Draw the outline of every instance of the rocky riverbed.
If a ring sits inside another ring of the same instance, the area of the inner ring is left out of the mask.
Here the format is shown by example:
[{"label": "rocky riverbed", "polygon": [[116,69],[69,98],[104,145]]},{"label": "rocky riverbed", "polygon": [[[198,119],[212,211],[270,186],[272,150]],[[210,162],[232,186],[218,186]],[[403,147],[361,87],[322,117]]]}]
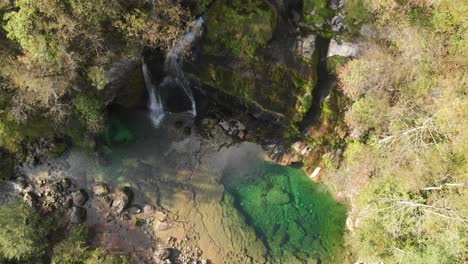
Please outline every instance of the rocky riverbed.
[{"label": "rocky riverbed", "polygon": [[267,245],[247,216],[237,206],[237,198],[225,190],[225,179],[234,175],[247,175],[255,171],[258,162],[266,159],[266,154],[260,145],[242,141],[248,132],[243,124],[233,119],[228,120],[206,118],[194,126],[191,120],[181,115],[167,118],[164,125],[157,129],[151,127],[144,112],[131,112],[118,117],[121,122],[120,130],[125,130],[132,140],[103,145],[98,154],[72,147],[57,158],[46,155],[50,150],[46,141],[31,147],[29,158],[14,170],[19,177],[17,181],[25,202],[47,213],[58,211],[63,213],[63,225],[83,224],[93,229],[95,234],[92,243],[114,253],[129,253],[136,263],[255,263],[276,262]]}]

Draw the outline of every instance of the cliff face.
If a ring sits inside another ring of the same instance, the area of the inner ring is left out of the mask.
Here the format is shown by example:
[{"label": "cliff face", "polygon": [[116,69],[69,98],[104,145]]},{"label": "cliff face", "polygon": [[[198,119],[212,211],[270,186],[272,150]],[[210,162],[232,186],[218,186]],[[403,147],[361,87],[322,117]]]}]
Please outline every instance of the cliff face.
[{"label": "cliff face", "polygon": [[316,18],[327,19],[320,15],[325,10],[327,15],[331,12],[326,5],[317,7],[306,1],[256,0],[218,0],[212,4],[206,13],[206,28],[201,44],[201,53],[197,60],[190,66],[190,70],[200,79],[204,86],[208,86],[216,92],[220,92],[227,96],[239,101],[253,114],[273,120],[285,126],[290,126],[301,121],[310,108],[313,100],[313,90],[318,79],[317,75],[318,55],[315,51],[315,33],[320,31],[307,26],[311,16],[320,9]]}]

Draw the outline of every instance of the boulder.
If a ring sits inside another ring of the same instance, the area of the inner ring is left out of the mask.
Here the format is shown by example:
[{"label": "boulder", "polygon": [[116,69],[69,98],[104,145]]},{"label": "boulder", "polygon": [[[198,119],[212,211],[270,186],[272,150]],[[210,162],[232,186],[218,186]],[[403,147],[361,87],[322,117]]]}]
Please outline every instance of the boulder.
[{"label": "boulder", "polygon": [[315,47],[316,47],[315,43],[317,36],[316,34],[311,34],[306,36],[299,38],[298,43],[296,50],[300,55],[306,58],[310,59],[315,51]]},{"label": "boulder", "polygon": [[80,189],[72,193],[73,204],[77,206],[81,206],[85,204],[88,199],[88,195],[87,194],[84,190]]},{"label": "boulder", "polygon": [[23,196],[23,202],[30,207],[31,207],[35,206],[38,200],[36,194],[30,191],[28,192],[26,192]]},{"label": "boulder", "polygon": [[132,205],[126,209],[127,212],[131,214],[140,214],[142,212],[142,208],[140,206],[136,205]]},{"label": "boulder", "polygon": [[335,10],[335,11],[342,8],[345,5],[346,1],[347,0],[330,0],[329,5],[330,9]]},{"label": "boulder", "polygon": [[102,196],[107,195],[110,191],[110,189],[106,184],[102,183],[98,183],[93,187],[93,191],[94,195],[98,196]]},{"label": "boulder", "polygon": [[331,29],[335,32],[340,32],[345,29],[344,21],[345,17],[344,15],[340,14],[337,15],[331,19]]},{"label": "boulder", "polygon": [[69,178],[65,178],[61,180],[61,185],[63,189],[67,189],[71,187],[72,185],[72,183],[70,179]]},{"label": "boulder", "polygon": [[116,212],[121,213],[130,203],[133,197],[133,193],[131,189],[129,187],[125,187],[121,188],[120,187],[115,190],[115,191],[113,195],[113,200],[112,207]]},{"label": "boulder", "polygon": [[330,43],[329,49],[328,52],[327,57],[337,56],[348,57],[356,57],[359,53],[359,45],[356,43],[352,43],[341,41],[340,43],[333,39]]},{"label": "boulder", "polygon": [[73,206],[70,210],[68,214],[70,221],[70,222],[74,224],[78,224],[83,223],[86,219],[86,210],[83,208],[77,206]]},{"label": "boulder", "polygon": [[160,260],[167,260],[171,258],[172,254],[172,249],[170,248],[163,248],[165,249],[161,249],[154,253]]}]

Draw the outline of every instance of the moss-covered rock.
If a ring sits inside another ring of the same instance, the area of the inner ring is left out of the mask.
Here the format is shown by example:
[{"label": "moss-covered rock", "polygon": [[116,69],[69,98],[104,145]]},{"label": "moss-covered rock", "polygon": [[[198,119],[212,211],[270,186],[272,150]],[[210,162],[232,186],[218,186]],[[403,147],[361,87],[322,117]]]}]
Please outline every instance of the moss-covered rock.
[{"label": "moss-covered rock", "polygon": [[207,14],[206,25],[206,30],[203,41],[203,55],[193,70],[203,83],[233,97],[237,97],[246,104],[256,106],[246,108],[262,112],[268,113],[285,126],[289,127],[302,119],[311,107],[313,90],[317,79],[316,69],[318,60],[317,56],[307,59],[302,58],[292,50],[287,48],[277,52],[289,53],[288,57],[292,59],[288,62],[275,60],[269,51],[273,36],[277,34],[278,12],[264,0],[237,0],[233,1],[221,0],[214,3]]}]

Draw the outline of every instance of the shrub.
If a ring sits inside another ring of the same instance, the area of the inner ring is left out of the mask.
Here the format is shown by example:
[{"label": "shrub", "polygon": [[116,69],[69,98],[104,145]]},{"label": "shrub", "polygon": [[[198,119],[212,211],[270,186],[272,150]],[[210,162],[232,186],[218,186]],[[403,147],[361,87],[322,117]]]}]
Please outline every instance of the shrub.
[{"label": "shrub", "polygon": [[99,133],[103,131],[105,126],[104,111],[104,105],[102,101],[97,96],[93,96],[90,92],[89,94],[82,94],[73,100],[73,104],[80,119],[90,132],[95,133]]}]

